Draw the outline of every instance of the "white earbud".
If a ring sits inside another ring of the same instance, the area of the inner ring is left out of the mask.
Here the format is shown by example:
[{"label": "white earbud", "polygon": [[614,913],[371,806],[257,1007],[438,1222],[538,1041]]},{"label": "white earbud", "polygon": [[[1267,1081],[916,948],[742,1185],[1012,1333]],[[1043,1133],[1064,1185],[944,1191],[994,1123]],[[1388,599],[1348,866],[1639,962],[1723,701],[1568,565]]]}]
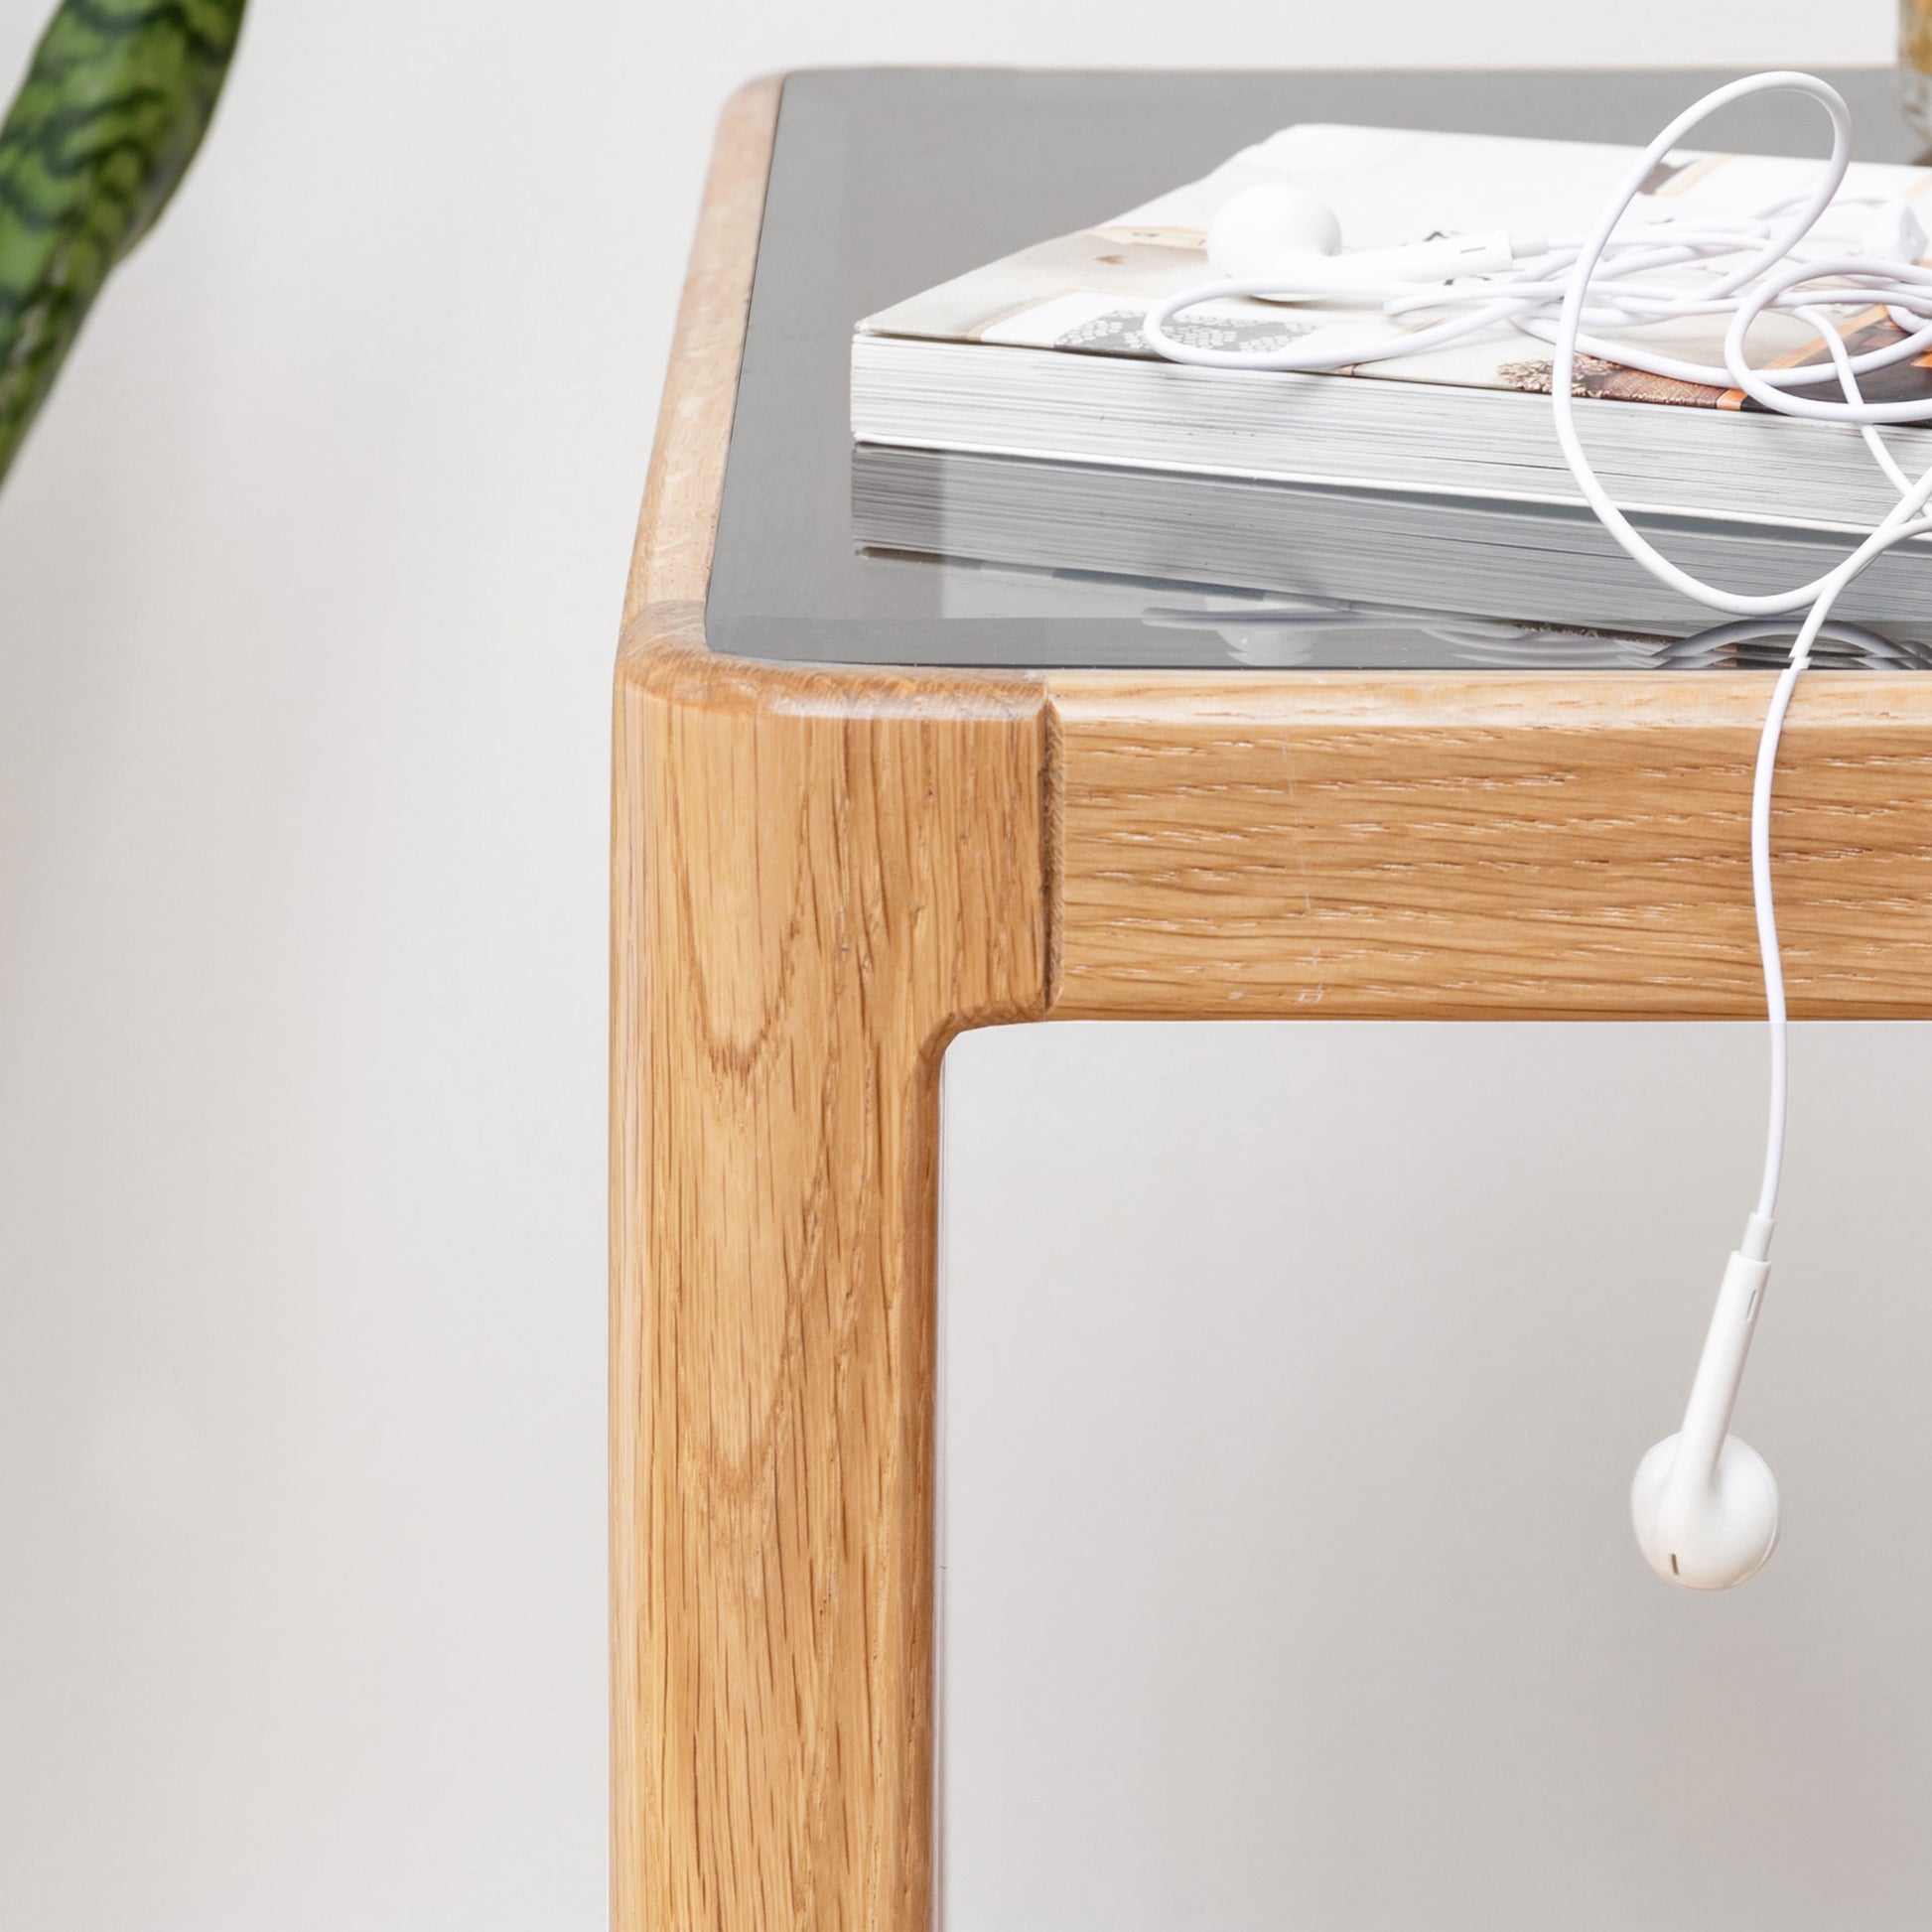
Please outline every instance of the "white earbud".
[{"label": "white earbud", "polygon": [[1207,232],[1206,249],[1212,267],[1230,279],[1247,279],[1290,261],[1309,256],[1332,256],[1340,247],[1339,223],[1328,205],[1311,192],[1283,185],[1260,185],[1236,193],[1215,212]]},{"label": "white earbud", "polygon": [[1912,207],[1901,200],[1888,200],[1873,205],[1860,225],[1860,233],[1854,248],[1856,254],[1893,262],[1916,264],[1926,252],[1928,241],[1926,230]]},{"label": "white earbud", "polygon": [[1303,292],[1394,283],[1431,283],[1501,272],[1520,259],[1550,252],[1547,241],[1496,232],[1446,236],[1393,247],[1340,252],[1340,228],[1332,209],[1315,195],[1285,184],[1252,186],[1229,199],[1215,214],[1206,233],[1206,251],[1215,272],[1233,281],[1251,281],[1281,274],[1285,291]]},{"label": "white earbud", "polygon": [[[1779,1537],[1780,1509],[1777,1485],[1761,1455],[1727,1433],[1769,1274],[1769,1261],[1734,1251],[1726,1267],[1681,1431],[1652,1449],[1640,1463],[1631,1491],[1632,1518],[1640,1549],[1661,1578],[1690,1589],[1715,1590],[1731,1587],[1755,1575],[1773,1553]],[[1746,1247],[1763,1249],[1769,1238],[1769,1224],[1754,1216]]]}]

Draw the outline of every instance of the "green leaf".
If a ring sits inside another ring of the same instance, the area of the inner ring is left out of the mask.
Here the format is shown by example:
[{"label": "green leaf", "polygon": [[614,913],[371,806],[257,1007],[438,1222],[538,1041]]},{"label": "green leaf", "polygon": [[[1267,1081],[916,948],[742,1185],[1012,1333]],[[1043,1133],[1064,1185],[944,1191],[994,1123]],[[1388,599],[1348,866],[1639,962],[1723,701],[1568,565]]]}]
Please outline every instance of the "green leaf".
[{"label": "green leaf", "polygon": [[0,480],[4,478],[99,289],[115,264],[157,219],[198,150],[223,83],[240,29],[245,0],[65,0],[54,16],[0,132]]}]

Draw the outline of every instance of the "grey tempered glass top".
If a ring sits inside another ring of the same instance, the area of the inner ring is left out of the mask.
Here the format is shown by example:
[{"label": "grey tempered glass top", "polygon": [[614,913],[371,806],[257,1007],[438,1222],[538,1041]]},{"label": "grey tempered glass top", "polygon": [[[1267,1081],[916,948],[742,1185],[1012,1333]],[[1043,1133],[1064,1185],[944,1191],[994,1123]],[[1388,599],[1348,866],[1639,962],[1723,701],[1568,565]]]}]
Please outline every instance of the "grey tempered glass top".
[{"label": "grey tempered glass top", "polygon": [[[1098,221],[1207,171],[1240,147],[1301,120],[1640,143],[1722,75],[1703,72],[1059,72],[881,69],[794,74],[784,83],[706,614],[712,648],[746,656],[826,663],[1123,667],[1523,668],[1556,665],[1685,669],[1779,660],[1789,631],[1706,623],[1696,607],[1642,620],[1567,607],[1554,619],[1520,583],[1482,574],[1483,546],[1513,554],[1508,508],[1289,486],[853,450],[849,425],[849,343],[860,317],[1019,247]],[[1710,145],[1769,153],[1817,153],[1818,120],[1781,97],[1756,97],[1710,123]],[[1915,159],[1890,70],[1835,73],[1857,115],[1861,158]],[[1819,661],[1915,666],[1932,663],[1932,607],[1924,622],[1845,628]],[[1308,596],[1243,582],[1238,558],[1259,542],[1311,560]],[[1051,531],[1075,525],[1098,534],[1077,560],[1056,555]],[[1721,525],[1685,526],[1692,547],[1736,544]],[[991,556],[984,532],[993,525],[1024,533]],[[1417,576],[1455,587],[1453,599],[1417,595]]]}]

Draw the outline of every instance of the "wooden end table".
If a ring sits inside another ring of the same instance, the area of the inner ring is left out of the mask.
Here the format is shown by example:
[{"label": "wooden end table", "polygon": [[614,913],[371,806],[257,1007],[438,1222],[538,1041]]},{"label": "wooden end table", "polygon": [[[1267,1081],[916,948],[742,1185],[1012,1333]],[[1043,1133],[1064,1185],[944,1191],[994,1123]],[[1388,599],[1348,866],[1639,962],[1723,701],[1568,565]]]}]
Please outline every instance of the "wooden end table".
[{"label": "wooden end table", "polygon": [[[1298,118],[1640,140],[1711,81],[1709,74],[1079,74],[936,71],[812,73],[753,83],[726,107],[681,312],[626,602],[616,679],[612,1223],[615,1924],[624,1932],[910,1932],[930,1919],[933,1863],[934,1196],[940,1056],[964,1028],[1064,1018],[1755,1018],[1762,1013],[1747,865],[1747,795],[1768,671],[1259,670],[1146,654],[1117,624],[959,618],[918,565],[855,559],[846,518],[845,348],[857,316],[1018,245],[1103,217]],[[1932,679],[1873,671],[1810,675],[1793,706],[1777,779],[1776,880],[1793,1015],[1906,1017],[1932,1011]],[[1895,125],[1889,74],[1840,75],[1866,128]],[[1765,110],[1726,139],[1788,152],[1792,133]]]}]

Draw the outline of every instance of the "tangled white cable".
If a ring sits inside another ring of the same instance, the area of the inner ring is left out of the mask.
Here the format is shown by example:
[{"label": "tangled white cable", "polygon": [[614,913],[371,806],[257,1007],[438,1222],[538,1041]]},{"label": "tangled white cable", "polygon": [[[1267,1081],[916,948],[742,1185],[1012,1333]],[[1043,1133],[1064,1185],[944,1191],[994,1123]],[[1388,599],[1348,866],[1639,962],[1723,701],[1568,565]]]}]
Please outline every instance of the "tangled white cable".
[{"label": "tangled white cable", "polygon": [[[1799,251],[1842,187],[1851,156],[1851,116],[1844,98],[1823,79],[1791,70],[1749,75],[1709,92],[1662,130],[1636,160],[1587,238],[1550,244],[1500,235],[1463,242],[1474,270],[1454,264],[1453,239],[1356,257],[1309,254],[1271,265],[1269,272],[1197,285],[1164,300],[1147,315],[1146,340],[1167,358],[1199,366],[1317,371],[1419,353],[1507,324],[1553,346],[1552,403],[1557,437],[1581,494],[1621,547],[1653,576],[1695,601],[1738,619],[1806,613],[1771,700],[1756,756],[1750,827],[1753,893],[1770,1030],[1771,1092],[1762,1188],[1740,1252],[1761,1263],[1768,1250],[1781,1173],[1788,1073],[1786,1006],[1769,863],[1769,814],[1777,745],[1796,682],[1841,591],[1887,548],[1931,530],[1932,470],[1910,480],[1882,444],[1880,424],[1932,423],[1932,401],[1866,402],[1859,378],[1932,350],[1932,268],[1872,255],[1802,256]],[[1628,520],[1600,483],[1579,435],[1573,396],[1578,351],[1660,375],[1747,394],[1769,410],[1855,428],[1899,495],[1886,517],[1834,569],[1790,591],[1745,596],[1703,582],[1670,561]],[[1790,90],[1818,102],[1831,121],[1832,153],[1811,189],[1723,223],[1655,221],[1621,237],[1616,228],[1661,161],[1711,114],[1743,97]],[[1237,295],[1281,301],[1331,300],[1343,292],[1395,319],[1420,311],[1449,311],[1437,321],[1409,331],[1328,329],[1262,353],[1178,342],[1167,327],[1180,312]],[[1757,370],[1745,358],[1752,323],[1775,308],[1810,324],[1827,345],[1842,396],[1832,401],[1786,393],[1821,379],[1818,364]],[[1723,366],[1699,365],[1589,333],[1727,314]],[[1904,338],[1853,355],[1828,309],[1883,305]],[[1681,274],[1665,287],[1655,277],[1694,262],[1719,266],[1717,277],[1688,292]]]}]

